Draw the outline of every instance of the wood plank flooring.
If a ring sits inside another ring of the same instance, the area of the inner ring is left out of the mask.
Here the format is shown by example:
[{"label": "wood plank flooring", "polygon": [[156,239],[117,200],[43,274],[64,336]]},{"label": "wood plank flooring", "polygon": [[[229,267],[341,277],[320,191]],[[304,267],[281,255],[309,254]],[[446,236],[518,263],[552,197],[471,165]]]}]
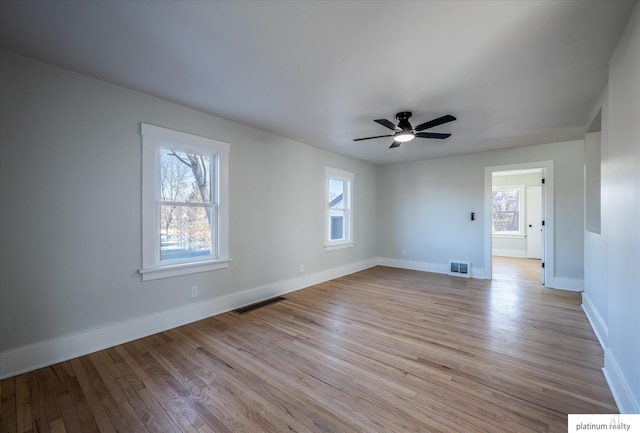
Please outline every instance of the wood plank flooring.
[{"label": "wood plank flooring", "polygon": [[566,432],[567,413],[612,413],[618,411],[602,374],[603,353],[580,306],[580,294],[543,288],[538,282],[498,276],[491,282],[379,266],[286,295],[286,300],[241,315],[231,312],[2,381],[0,432],[168,432],[215,433],[242,432]]},{"label": "wood plank flooring", "polygon": [[512,257],[492,256],[492,277],[494,280],[524,282],[541,284],[541,260],[537,259],[518,258]]}]

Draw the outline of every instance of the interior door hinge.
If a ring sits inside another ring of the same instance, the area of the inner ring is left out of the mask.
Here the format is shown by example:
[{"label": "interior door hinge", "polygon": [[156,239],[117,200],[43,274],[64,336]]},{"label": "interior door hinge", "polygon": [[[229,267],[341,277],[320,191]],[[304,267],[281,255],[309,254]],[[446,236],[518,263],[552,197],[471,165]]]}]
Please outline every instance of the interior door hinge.
[{"label": "interior door hinge", "polygon": [[543,261],[541,264],[542,269],[543,268],[545,268],[545,264]]},{"label": "interior door hinge", "polygon": [[542,185],[543,184],[545,184],[545,180],[543,177],[541,180]]}]

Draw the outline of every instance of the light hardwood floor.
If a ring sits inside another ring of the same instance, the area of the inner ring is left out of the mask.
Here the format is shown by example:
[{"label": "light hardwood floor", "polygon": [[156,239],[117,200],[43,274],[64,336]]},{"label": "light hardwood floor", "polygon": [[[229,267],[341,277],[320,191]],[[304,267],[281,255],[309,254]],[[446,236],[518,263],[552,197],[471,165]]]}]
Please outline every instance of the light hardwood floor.
[{"label": "light hardwood floor", "polygon": [[492,277],[494,280],[507,281],[516,281],[541,284],[541,276],[542,272],[541,265],[541,260],[537,259],[516,258],[512,257],[492,256]]},{"label": "light hardwood floor", "polygon": [[602,373],[603,353],[580,306],[580,294],[547,289],[538,283],[502,276],[490,282],[379,266],[286,295],[287,299],[240,316],[231,312],[2,381],[1,432],[249,432],[566,432],[567,413],[611,413],[617,410]]}]

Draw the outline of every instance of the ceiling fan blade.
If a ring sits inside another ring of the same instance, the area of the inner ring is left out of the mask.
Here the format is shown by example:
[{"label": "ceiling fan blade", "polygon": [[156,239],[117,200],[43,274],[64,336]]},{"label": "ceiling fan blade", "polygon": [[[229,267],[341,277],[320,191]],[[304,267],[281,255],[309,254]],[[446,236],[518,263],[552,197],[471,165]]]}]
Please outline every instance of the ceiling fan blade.
[{"label": "ceiling fan blade", "polygon": [[395,130],[396,128],[396,126],[390,121],[386,119],[375,119],[374,121],[379,124],[388,128],[388,129]]},{"label": "ceiling fan blade", "polygon": [[376,136],[361,138],[353,139],[353,141],[359,141],[373,139],[385,137],[391,137],[395,135],[396,134],[392,134],[388,135],[384,135]]},{"label": "ceiling fan blade", "polygon": [[441,117],[440,117],[424,123],[417,126],[414,130],[417,131],[421,131],[423,130],[432,128],[436,126],[456,120],[455,116],[450,115],[446,115]]},{"label": "ceiling fan blade", "polygon": [[452,135],[448,133],[441,133],[423,132],[419,132],[415,134],[415,137],[425,138],[440,139],[445,139]]},{"label": "ceiling fan blade", "polygon": [[400,146],[401,144],[400,142],[394,141],[389,148],[395,148]]}]

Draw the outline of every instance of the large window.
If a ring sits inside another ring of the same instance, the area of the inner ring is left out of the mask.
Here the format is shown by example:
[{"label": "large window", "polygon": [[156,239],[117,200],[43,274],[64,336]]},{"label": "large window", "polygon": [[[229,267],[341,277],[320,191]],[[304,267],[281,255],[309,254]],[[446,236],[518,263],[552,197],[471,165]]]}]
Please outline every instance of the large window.
[{"label": "large window", "polygon": [[216,227],[216,198],[214,192],[215,180],[216,155],[202,150],[182,149],[178,146],[162,145],[159,149],[160,154],[159,175],[160,196],[159,200],[160,212],[160,255],[159,259],[161,263],[193,261],[203,259],[217,258]]},{"label": "large window", "polygon": [[228,167],[229,144],[142,123],[143,147],[143,267],[141,271],[144,280],[161,278],[228,267]]},{"label": "large window", "polygon": [[494,187],[492,193],[492,232],[496,235],[524,235],[524,211],[523,206],[524,200],[524,185],[516,186],[502,186]]},{"label": "large window", "polygon": [[327,167],[325,182],[326,187],[325,192],[326,208],[326,228],[325,249],[333,249],[353,246],[353,238],[352,193],[354,174],[350,172]]}]

